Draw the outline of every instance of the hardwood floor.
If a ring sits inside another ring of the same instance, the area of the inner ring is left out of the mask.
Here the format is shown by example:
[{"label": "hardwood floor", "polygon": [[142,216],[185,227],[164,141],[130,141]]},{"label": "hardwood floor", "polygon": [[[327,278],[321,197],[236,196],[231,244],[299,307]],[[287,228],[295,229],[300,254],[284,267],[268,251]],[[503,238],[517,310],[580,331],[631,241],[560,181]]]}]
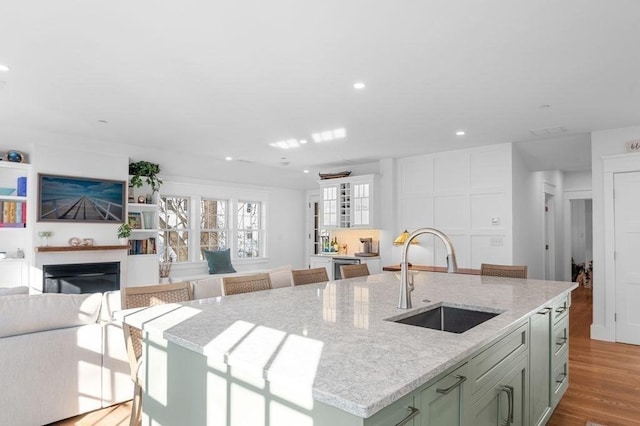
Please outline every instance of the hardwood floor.
[{"label": "hardwood floor", "polygon": [[[570,386],[548,423],[549,426],[584,426],[590,422],[597,425],[614,426],[640,426],[640,346],[595,341],[589,338],[592,313],[591,289],[580,287],[573,292],[570,313]],[[58,426],[80,425],[85,426],[120,426],[128,424],[131,406],[130,402],[51,424]]]},{"label": "hardwood floor", "polygon": [[628,425],[633,426],[640,425],[640,346],[591,340],[589,336],[592,319],[592,307],[591,290],[580,287],[573,292],[570,314],[569,387],[548,423],[551,426],[584,426],[587,421],[608,426]]}]

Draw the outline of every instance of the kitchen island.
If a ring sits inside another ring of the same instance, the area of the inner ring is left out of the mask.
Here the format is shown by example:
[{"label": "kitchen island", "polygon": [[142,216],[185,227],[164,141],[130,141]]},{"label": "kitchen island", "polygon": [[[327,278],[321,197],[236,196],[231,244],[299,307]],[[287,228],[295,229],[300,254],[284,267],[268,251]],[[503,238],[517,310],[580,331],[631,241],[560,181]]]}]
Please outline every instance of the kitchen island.
[{"label": "kitchen island", "polygon": [[[145,390],[143,396],[143,424],[320,425],[396,424],[413,415],[406,424],[432,424],[424,419],[441,418],[440,411],[448,409],[430,403],[440,395],[457,397],[458,408],[445,415],[457,415],[459,424],[491,424],[490,417],[509,417],[513,424],[538,424],[537,410],[543,412],[541,419],[547,418],[567,385],[566,351],[569,337],[564,328],[570,293],[575,283],[424,272],[414,273],[413,310],[397,309],[399,282],[397,274],[390,272],[364,277],[190,302],[182,305],[164,305],[138,311],[124,311],[125,323],[145,330]],[[500,314],[461,334],[392,322],[439,305],[446,305]],[[547,391],[547,402],[536,401],[544,389],[533,388],[538,381]],[[543,369],[533,377],[529,393],[529,369]],[[562,387],[552,384],[561,378]],[[555,364],[564,366],[557,374]],[[529,345],[530,335],[536,345]]]}]

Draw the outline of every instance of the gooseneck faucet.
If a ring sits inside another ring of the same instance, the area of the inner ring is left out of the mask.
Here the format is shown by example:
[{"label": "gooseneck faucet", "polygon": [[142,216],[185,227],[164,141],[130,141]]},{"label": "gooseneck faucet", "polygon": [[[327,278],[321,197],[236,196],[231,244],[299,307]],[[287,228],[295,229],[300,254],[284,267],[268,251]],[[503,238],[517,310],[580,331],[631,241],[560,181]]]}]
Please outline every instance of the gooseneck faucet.
[{"label": "gooseneck faucet", "polygon": [[408,275],[408,251],[411,241],[419,235],[424,234],[431,234],[439,238],[444,244],[447,251],[447,273],[457,273],[457,268],[456,257],[452,242],[445,234],[438,230],[431,228],[419,228],[408,235],[404,243],[403,248],[401,264],[401,278],[399,298],[398,309],[408,309],[412,308],[411,296],[410,294],[414,286],[409,284]]}]

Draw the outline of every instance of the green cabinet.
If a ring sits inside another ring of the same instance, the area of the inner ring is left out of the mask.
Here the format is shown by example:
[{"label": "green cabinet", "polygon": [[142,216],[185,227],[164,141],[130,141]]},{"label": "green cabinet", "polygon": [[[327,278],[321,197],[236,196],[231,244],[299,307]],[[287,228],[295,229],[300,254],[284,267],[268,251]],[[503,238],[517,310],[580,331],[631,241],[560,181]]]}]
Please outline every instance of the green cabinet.
[{"label": "green cabinet", "polygon": [[545,424],[551,414],[552,404],[551,382],[552,356],[551,337],[552,333],[552,307],[546,307],[531,317],[530,324],[530,352],[529,356],[530,364],[530,405],[531,425],[541,425]]},{"label": "green cabinet", "polygon": [[443,377],[433,384],[421,391],[419,396],[420,400],[419,408],[421,409],[419,426],[460,426],[464,424],[463,419],[464,406],[468,392],[468,364],[464,365]]},{"label": "green cabinet", "polygon": [[529,424],[527,415],[528,403],[528,356],[522,356],[514,363],[504,376],[500,377],[487,391],[475,399],[470,409],[468,421],[468,425],[483,426],[519,426]]}]

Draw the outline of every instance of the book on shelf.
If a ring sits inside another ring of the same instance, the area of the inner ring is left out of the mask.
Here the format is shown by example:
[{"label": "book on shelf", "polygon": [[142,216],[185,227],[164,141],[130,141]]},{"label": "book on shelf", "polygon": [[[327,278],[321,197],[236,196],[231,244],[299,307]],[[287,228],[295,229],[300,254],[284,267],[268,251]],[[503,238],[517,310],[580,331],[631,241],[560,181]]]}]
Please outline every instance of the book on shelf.
[{"label": "book on shelf", "polygon": [[137,239],[129,240],[129,255],[154,254],[156,254],[156,243],[155,238],[149,238],[147,239],[139,240]]},{"label": "book on shelf", "polygon": [[17,201],[9,201],[5,200],[0,202],[0,223],[5,224],[17,224],[23,226],[11,226],[14,227],[23,227],[26,223],[26,216],[27,212],[26,207],[26,203]]}]

